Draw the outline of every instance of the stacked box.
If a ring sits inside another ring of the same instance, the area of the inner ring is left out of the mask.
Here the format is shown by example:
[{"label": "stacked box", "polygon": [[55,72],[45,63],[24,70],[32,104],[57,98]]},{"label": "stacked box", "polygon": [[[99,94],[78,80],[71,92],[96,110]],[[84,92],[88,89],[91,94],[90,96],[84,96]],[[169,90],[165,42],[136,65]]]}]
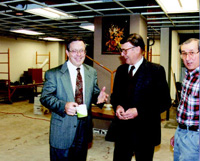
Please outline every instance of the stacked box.
[{"label": "stacked box", "polygon": [[40,102],[40,96],[36,96],[38,97],[34,97],[34,114],[38,115],[42,115],[43,114],[42,107],[43,107],[41,103]]}]

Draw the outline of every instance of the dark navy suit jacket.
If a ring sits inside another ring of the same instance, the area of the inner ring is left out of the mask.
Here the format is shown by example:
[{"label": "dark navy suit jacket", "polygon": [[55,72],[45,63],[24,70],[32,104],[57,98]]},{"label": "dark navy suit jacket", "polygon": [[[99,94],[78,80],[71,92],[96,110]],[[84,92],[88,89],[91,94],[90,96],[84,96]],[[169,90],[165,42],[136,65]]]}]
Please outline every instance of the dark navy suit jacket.
[{"label": "dark navy suit jacket", "polygon": [[160,126],[161,119],[160,114],[169,108],[171,104],[171,100],[168,85],[166,79],[165,72],[164,68],[160,65],[149,62],[144,59],[142,63],[132,79],[130,80],[128,76],[128,64],[124,64],[118,67],[115,77],[114,83],[113,92],[111,96],[111,103],[116,111],[117,105],[121,105],[126,110],[130,108],[136,107],[138,112],[138,116],[134,119],[128,120],[117,120],[117,134],[126,138],[129,137],[137,144],[146,143],[150,143],[154,145],[159,145],[161,138],[161,124]]}]

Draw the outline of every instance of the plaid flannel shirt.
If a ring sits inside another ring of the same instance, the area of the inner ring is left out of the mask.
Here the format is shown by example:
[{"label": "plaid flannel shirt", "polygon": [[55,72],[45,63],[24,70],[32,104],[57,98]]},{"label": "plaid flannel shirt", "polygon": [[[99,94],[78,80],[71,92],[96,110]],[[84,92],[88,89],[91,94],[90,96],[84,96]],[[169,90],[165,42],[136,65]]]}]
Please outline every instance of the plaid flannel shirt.
[{"label": "plaid flannel shirt", "polygon": [[185,124],[186,126],[190,126],[194,125],[195,126],[199,126],[199,103],[200,81],[199,71],[199,67],[194,70],[195,71],[190,72],[186,71],[186,74],[182,83],[182,87],[181,96],[180,102],[177,111],[177,122],[181,124]]}]

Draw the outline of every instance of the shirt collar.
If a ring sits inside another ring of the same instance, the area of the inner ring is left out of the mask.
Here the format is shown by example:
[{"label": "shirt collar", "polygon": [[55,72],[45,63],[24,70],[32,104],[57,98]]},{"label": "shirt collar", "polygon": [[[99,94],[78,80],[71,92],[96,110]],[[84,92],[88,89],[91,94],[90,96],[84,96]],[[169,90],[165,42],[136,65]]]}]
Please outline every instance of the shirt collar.
[{"label": "shirt collar", "polygon": [[[133,70],[137,70],[139,68],[143,61],[144,57],[143,57],[133,66],[135,66],[135,69]],[[129,65],[129,71],[130,69],[133,65]]]},{"label": "shirt collar", "polygon": [[194,76],[195,75],[199,75],[200,67],[197,67],[197,68],[190,72],[187,70],[185,72],[186,75]]},{"label": "shirt collar", "polygon": [[[67,63],[68,68],[72,70],[76,70],[78,68],[69,61],[71,60],[68,60]],[[83,65],[82,65],[79,67],[81,71],[83,69]]]}]

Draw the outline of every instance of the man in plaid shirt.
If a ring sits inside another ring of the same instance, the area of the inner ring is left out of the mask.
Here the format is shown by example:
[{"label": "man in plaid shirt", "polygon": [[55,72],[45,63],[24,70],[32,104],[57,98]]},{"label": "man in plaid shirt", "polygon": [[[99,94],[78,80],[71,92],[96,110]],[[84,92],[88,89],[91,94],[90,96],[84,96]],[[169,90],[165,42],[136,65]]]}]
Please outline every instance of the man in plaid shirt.
[{"label": "man in plaid shirt", "polygon": [[199,161],[199,107],[200,81],[200,75],[199,58],[200,60],[199,53],[199,39],[191,38],[183,43],[180,47],[180,54],[184,64],[187,69],[186,74],[182,83],[181,99],[177,110],[177,118],[178,126],[175,134],[174,143],[174,161]]}]

